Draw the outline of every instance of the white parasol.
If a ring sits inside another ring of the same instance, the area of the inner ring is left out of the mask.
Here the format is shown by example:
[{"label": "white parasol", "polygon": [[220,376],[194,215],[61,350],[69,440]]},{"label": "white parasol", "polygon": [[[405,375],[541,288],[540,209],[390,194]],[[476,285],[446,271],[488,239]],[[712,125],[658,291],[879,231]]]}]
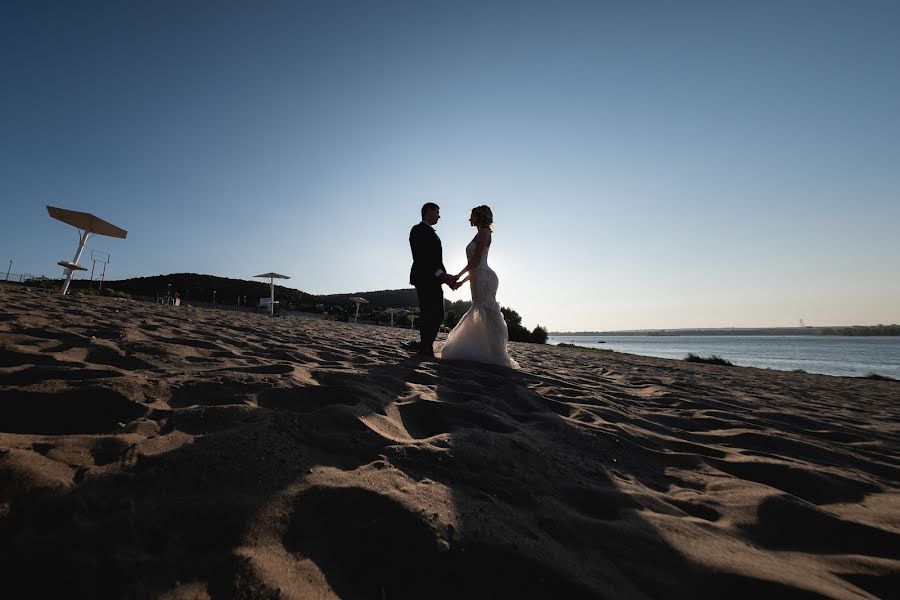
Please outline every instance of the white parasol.
[{"label": "white parasol", "polygon": [[385,312],[391,315],[390,327],[394,327],[394,315],[398,313],[402,312],[402,309],[393,308],[389,308],[384,311]]},{"label": "white parasol", "polygon": [[51,217],[73,226],[79,231],[80,239],[79,246],[71,262],[61,261],[57,263],[67,269],[67,274],[60,290],[61,295],[65,296],[76,270],[86,270],[86,268],[79,266],[78,263],[90,234],[102,235],[124,239],[127,235],[127,231],[111,224],[97,217],[93,214],[54,207],[48,205],[47,210]]},{"label": "white parasol", "polygon": [[290,277],[288,276],[272,272],[268,272],[270,273],[260,274],[253,277],[270,278],[270,316],[274,316],[274,279],[290,279]]},{"label": "white parasol", "polygon": [[356,303],[356,311],[354,319],[355,324],[358,320],[359,306],[364,303],[367,304],[370,302],[364,298],[360,297],[350,297],[349,300]]}]

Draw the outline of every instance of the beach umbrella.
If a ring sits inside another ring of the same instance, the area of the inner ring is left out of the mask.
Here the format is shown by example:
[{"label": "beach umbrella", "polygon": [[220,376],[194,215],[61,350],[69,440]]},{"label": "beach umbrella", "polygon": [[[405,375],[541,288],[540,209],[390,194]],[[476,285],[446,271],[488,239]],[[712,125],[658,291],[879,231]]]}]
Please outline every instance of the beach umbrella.
[{"label": "beach umbrella", "polygon": [[366,304],[370,302],[364,298],[360,297],[350,297],[349,300],[356,303],[356,311],[354,319],[355,324],[358,320],[359,306],[364,303]]},{"label": "beach umbrella", "polygon": [[270,279],[270,316],[274,316],[274,279],[290,279],[290,277],[288,276],[272,272],[268,272],[270,273],[260,274],[253,277],[266,278]]},{"label": "beach umbrella", "polygon": [[66,295],[75,271],[80,270],[86,271],[86,268],[77,264],[86,245],[87,240],[91,234],[102,235],[124,239],[127,235],[127,231],[111,224],[89,213],[58,208],[47,205],[48,214],[53,218],[73,226],[78,230],[80,239],[78,248],[72,261],[58,261],[59,265],[67,268],[67,274],[60,290],[61,295]]},{"label": "beach umbrella", "polygon": [[394,327],[394,315],[400,312],[402,312],[402,309],[393,308],[389,308],[384,311],[385,312],[391,315],[390,327]]}]

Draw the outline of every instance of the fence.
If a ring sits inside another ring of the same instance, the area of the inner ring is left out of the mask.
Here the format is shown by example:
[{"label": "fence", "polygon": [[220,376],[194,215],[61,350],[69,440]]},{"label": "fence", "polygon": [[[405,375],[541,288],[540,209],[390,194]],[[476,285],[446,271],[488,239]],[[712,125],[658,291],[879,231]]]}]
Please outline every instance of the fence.
[{"label": "fence", "polygon": [[34,275],[29,273],[6,273],[0,272],[0,280],[21,283],[25,281],[34,277]]}]

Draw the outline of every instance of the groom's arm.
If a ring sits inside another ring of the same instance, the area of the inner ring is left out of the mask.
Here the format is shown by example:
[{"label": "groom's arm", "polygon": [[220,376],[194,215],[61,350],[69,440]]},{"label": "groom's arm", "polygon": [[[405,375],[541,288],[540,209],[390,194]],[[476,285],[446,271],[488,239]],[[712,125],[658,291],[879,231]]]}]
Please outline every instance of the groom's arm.
[{"label": "groom's arm", "polygon": [[435,278],[440,279],[445,272],[442,267],[441,254],[441,247],[440,242],[436,235],[433,231],[426,231],[427,237],[424,241],[426,242],[427,254],[428,258],[426,263],[429,267],[429,271],[433,273]]},{"label": "groom's arm", "polygon": [[433,239],[433,244],[432,248],[433,252],[433,264],[436,265],[436,269],[434,273],[435,277],[442,283],[451,286],[455,283],[458,278],[455,276],[446,273],[442,260],[442,247],[439,238],[435,235]]},{"label": "groom's arm", "polygon": [[430,273],[442,283],[451,283],[456,280],[447,275],[441,260],[441,245],[435,234],[429,229],[417,226],[413,229],[410,239],[414,261],[421,265],[422,272]]}]

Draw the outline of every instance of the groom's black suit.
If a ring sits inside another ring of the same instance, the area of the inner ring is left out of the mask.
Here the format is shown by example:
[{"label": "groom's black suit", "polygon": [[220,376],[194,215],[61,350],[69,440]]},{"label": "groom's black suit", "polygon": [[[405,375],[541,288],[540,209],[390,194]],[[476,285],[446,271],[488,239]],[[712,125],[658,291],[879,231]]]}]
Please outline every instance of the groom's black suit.
[{"label": "groom's black suit", "polygon": [[444,304],[439,273],[447,273],[442,261],[442,248],[440,240],[433,228],[423,221],[411,229],[409,238],[413,259],[409,282],[416,288],[421,312],[419,321],[421,345],[420,352],[430,352],[444,317]]}]

